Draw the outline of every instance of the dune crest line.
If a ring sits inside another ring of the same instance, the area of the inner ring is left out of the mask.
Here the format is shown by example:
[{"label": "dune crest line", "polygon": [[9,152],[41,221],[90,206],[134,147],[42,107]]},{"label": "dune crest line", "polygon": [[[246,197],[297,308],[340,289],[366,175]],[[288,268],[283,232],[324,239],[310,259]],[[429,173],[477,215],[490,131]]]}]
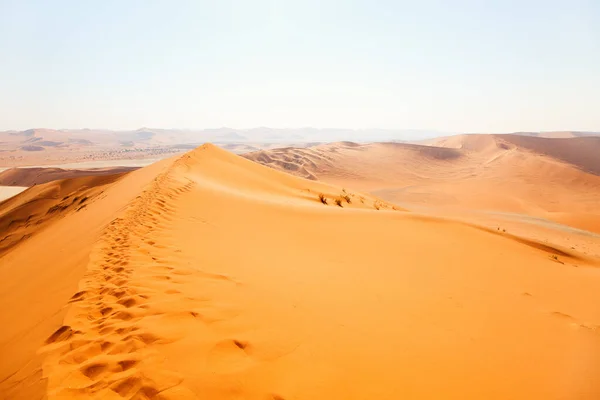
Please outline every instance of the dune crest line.
[{"label": "dune crest line", "polygon": [[[176,269],[165,261],[164,255],[173,253],[173,244],[161,245],[146,237],[150,233],[155,237],[168,230],[170,221],[174,218],[177,198],[189,191],[194,183],[173,174],[176,164],[159,176],[130,205],[123,215],[115,219],[107,226],[91,254],[87,273],[70,301],[70,309],[61,327],[49,337],[44,351],[48,352],[43,373],[48,379],[48,398],[67,396],[105,398],[116,395],[120,398],[148,398],[180,383],[181,378],[171,371],[155,368],[161,361],[150,346],[178,339],[163,336],[152,329],[168,311],[161,310],[161,302],[176,303],[181,294],[176,289],[178,283],[173,277]],[[145,281],[159,283],[153,287],[140,285]],[[153,364],[152,368],[144,368],[149,363]]]}]

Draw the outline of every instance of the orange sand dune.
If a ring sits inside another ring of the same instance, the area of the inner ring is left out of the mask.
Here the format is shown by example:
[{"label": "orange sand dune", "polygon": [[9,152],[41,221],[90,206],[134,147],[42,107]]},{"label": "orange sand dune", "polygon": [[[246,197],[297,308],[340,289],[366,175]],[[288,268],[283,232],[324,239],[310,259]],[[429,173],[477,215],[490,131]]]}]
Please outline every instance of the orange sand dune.
[{"label": "orange sand dune", "polygon": [[275,168],[303,176],[310,174],[313,178],[339,185],[345,185],[371,193],[411,209],[428,209],[433,208],[506,211],[544,218],[600,233],[600,176],[596,174],[600,171],[600,137],[579,137],[568,139],[551,139],[510,135],[460,135],[437,140],[438,147],[409,144],[379,143],[362,145],[341,143],[324,145],[306,149],[285,149],[248,153],[245,157]]},{"label": "orange sand dune", "polygon": [[[399,399],[597,399],[600,395],[599,286],[599,260],[572,249],[556,247],[506,234],[398,210],[376,198],[315,181],[304,180],[269,169],[207,144],[193,151],[106,181],[88,184],[86,207],[78,211],[70,209],[44,223],[46,227],[12,247],[0,259],[0,398],[195,399]],[[3,218],[21,217],[19,205],[31,202],[43,185],[0,205]],[[432,163],[453,162],[440,150],[433,150]],[[48,184],[46,190],[71,186],[71,180]]]},{"label": "orange sand dune", "polygon": [[108,175],[131,171],[137,169],[137,167],[111,167],[103,168],[81,169],[43,168],[45,167],[32,167],[28,168],[13,168],[0,172],[0,186],[30,186],[42,184],[61,179],[66,179],[78,177]]}]

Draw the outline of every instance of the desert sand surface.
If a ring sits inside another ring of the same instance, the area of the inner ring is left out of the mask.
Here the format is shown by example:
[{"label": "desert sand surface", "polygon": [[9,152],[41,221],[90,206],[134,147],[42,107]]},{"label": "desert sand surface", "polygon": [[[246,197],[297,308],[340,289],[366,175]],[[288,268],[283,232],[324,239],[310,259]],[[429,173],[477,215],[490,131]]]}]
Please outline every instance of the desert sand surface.
[{"label": "desert sand surface", "polygon": [[108,175],[131,171],[137,169],[137,167],[113,167],[85,169],[70,169],[47,167],[33,167],[29,168],[12,168],[0,172],[0,185],[5,186],[15,186],[28,187],[57,180],[70,178],[91,176]]},{"label": "desert sand surface", "polygon": [[[402,171],[416,181],[425,178],[398,160],[395,146],[374,145],[374,149],[344,143],[333,146],[334,151],[316,150],[334,178],[334,163],[355,159],[332,183],[301,179],[249,161],[210,144],[129,173],[59,180],[36,186],[0,204],[0,399],[600,399],[600,258],[566,242],[559,245],[461,221],[441,219],[359,192],[350,184],[381,190],[382,182]],[[492,145],[486,156],[508,158],[503,170],[520,160],[540,174],[570,177],[569,185],[595,188],[590,175],[546,156],[527,157],[518,149],[499,156]],[[419,148],[403,152],[427,159],[431,170],[474,156],[452,148]],[[514,204],[501,186],[486,196],[502,204]],[[387,167],[399,163],[393,172],[379,166],[373,158],[359,156],[374,151]],[[446,168],[445,176],[457,182],[465,167]],[[364,175],[369,158],[382,179]],[[486,166],[469,171],[476,176],[496,171]],[[556,184],[545,191],[567,191]]]},{"label": "desert sand surface", "polygon": [[513,213],[545,219],[600,234],[600,138],[591,136],[560,139],[507,135],[460,135],[438,139],[433,146],[393,143],[361,144],[342,142],[301,149],[290,148],[249,153],[245,157],[274,168],[304,177],[340,185],[346,185],[358,190],[365,191],[412,209],[439,214],[477,210]]}]

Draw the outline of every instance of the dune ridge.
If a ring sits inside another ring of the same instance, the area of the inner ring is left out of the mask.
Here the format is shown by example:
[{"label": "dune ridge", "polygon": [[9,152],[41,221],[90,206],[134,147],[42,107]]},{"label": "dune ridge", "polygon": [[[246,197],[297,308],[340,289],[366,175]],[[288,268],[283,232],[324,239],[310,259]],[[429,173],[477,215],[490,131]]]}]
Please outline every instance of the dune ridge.
[{"label": "dune ridge", "polygon": [[409,144],[381,143],[347,145],[343,143],[328,144],[306,149],[283,149],[248,153],[245,157],[268,166],[302,176],[309,174],[316,179],[338,185],[349,185],[405,207],[424,211],[428,209],[454,209],[511,212],[543,218],[600,234],[600,177],[597,173],[600,167],[600,143],[597,137],[578,137],[563,139],[553,139],[512,135],[459,135],[440,139],[428,146]]},{"label": "dune ridge", "polygon": [[[176,339],[156,335],[156,320],[175,318],[202,318],[197,312],[188,310],[194,307],[194,302],[180,295],[172,276],[186,276],[187,281],[193,278],[230,281],[226,276],[202,272],[194,274],[189,268],[171,267],[165,257],[173,259],[172,254],[177,245],[171,241],[161,241],[160,245],[145,237],[151,233],[159,236],[172,230],[169,221],[177,215],[170,204],[176,204],[178,197],[191,189],[195,182],[184,176],[193,159],[200,159],[193,153],[178,158],[131,202],[121,216],[111,221],[92,250],[86,274],[79,284],[79,290],[68,300],[71,305],[63,324],[48,339],[42,353],[47,355],[43,374],[48,380],[48,397],[84,397],[98,398],[145,397],[151,398],[181,383],[182,378],[162,367],[156,367],[162,363],[154,359],[152,353],[144,350],[148,344],[170,342]],[[231,156],[212,146],[205,146],[194,152],[209,151],[213,160],[225,157],[226,163]],[[179,387],[175,392],[176,398],[192,394]],[[151,329],[144,328],[146,318],[152,321]],[[378,202],[380,208],[393,208],[385,202]],[[279,178],[289,182],[289,177],[282,174]],[[316,193],[311,196],[313,202],[317,202]]]},{"label": "dune ridge", "polygon": [[[231,399],[427,398],[470,399],[596,399],[600,393],[596,380],[598,354],[598,260],[571,250],[521,240],[513,235],[486,231],[460,223],[414,213],[352,189],[294,177],[231,154],[210,144],[124,175],[97,189],[98,193],[81,212],[69,212],[1,256],[0,305],[26,305],[30,297],[45,299],[28,313],[1,314],[7,330],[0,335],[0,350],[12,356],[0,362],[0,394],[13,398],[191,399],[196,398]],[[17,332],[33,324],[34,337],[21,340]],[[32,249],[44,250],[53,263],[33,258]],[[32,195],[25,192],[10,200],[20,202]]]},{"label": "dune ridge", "polygon": [[[161,302],[171,302],[183,300],[177,294],[176,285],[171,283],[172,276],[180,274],[181,270],[167,265],[161,254],[173,251],[145,238],[149,233],[158,234],[168,230],[168,222],[174,215],[173,209],[167,204],[176,200],[178,195],[190,190],[191,182],[182,182],[174,179],[169,169],[155,178],[149,188],[145,189],[128,207],[123,216],[112,220],[102,235],[91,254],[87,272],[76,293],[71,298],[72,307],[64,323],[47,341],[50,348],[55,347],[47,359],[44,371],[48,379],[48,394],[50,398],[57,396],[75,397],[84,395],[96,398],[116,398],[129,397],[153,398],[160,392],[181,383],[181,379],[165,370],[156,371],[156,365],[145,369],[145,364],[152,362],[152,354],[144,350],[146,345],[167,340],[143,329],[144,318],[156,318],[164,314],[161,310]],[[147,274],[159,287],[137,288],[132,282],[134,275]],[[131,249],[135,245],[144,255],[144,259],[136,258]],[[65,346],[61,344],[66,340],[71,339],[74,334],[78,338]],[[180,315],[186,317],[185,301]],[[189,317],[193,317],[192,311],[187,311]]]}]

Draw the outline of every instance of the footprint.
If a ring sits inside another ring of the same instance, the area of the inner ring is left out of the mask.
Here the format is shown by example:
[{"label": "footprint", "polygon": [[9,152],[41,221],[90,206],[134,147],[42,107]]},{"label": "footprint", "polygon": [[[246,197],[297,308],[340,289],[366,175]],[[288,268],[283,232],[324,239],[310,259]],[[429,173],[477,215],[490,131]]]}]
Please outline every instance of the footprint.
[{"label": "footprint", "polygon": [[132,376],[125,379],[118,381],[111,386],[111,390],[112,390],[118,394],[123,397],[128,397],[134,394],[139,391],[142,387],[142,380],[138,377]]},{"label": "footprint", "polygon": [[70,326],[64,325],[63,325],[54,332],[46,341],[47,344],[63,341],[67,340],[75,333]]},{"label": "footprint", "polygon": [[94,379],[108,369],[108,365],[105,363],[95,363],[88,365],[81,368],[80,371],[86,376],[91,379]]},{"label": "footprint", "polygon": [[574,320],[574,318],[573,317],[569,315],[558,311],[555,311],[551,313],[551,314],[557,317],[570,320]]},{"label": "footprint", "polygon": [[134,327],[127,327],[123,328],[117,328],[115,331],[116,334],[122,335],[130,333],[135,331],[139,329],[140,328]]},{"label": "footprint", "polygon": [[74,302],[83,300],[83,297],[86,293],[86,291],[79,291],[73,295],[70,299],[70,302]]},{"label": "footprint", "polygon": [[128,298],[122,299],[117,302],[119,304],[127,308],[129,308],[133,306],[137,303],[135,299],[130,297]]},{"label": "footprint", "polygon": [[243,350],[247,348],[248,346],[248,342],[236,340],[233,340],[233,342],[236,346],[237,347]]},{"label": "footprint", "polygon": [[125,295],[127,293],[123,290],[112,290],[107,293],[119,299]]},{"label": "footprint", "polygon": [[113,332],[115,328],[111,326],[106,326],[99,330],[99,334],[102,335],[106,335]]},{"label": "footprint", "polygon": [[133,314],[129,313],[126,311],[119,311],[110,316],[113,318],[119,319],[124,321],[128,321],[133,318]]},{"label": "footprint", "polygon": [[140,340],[144,343],[148,345],[156,342],[160,340],[160,338],[159,337],[149,333],[140,333],[142,334],[137,334],[133,336],[135,338]]},{"label": "footprint", "polygon": [[137,360],[121,360],[123,361],[119,361],[118,364],[120,367],[123,372],[132,368],[140,362]]},{"label": "footprint", "polygon": [[159,394],[160,393],[158,389],[152,386],[149,386],[145,385],[147,386],[142,386],[142,388],[137,392],[142,396],[139,398],[145,398],[152,399],[156,398]]},{"label": "footprint", "polygon": [[100,312],[103,316],[113,311],[113,308],[111,307],[105,307],[101,309]]},{"label": "footprint", "polygon": [[108,351],[108,350],[115,344],[109,341],[105,341],[100,344],[101,351],[104,352]]}]

